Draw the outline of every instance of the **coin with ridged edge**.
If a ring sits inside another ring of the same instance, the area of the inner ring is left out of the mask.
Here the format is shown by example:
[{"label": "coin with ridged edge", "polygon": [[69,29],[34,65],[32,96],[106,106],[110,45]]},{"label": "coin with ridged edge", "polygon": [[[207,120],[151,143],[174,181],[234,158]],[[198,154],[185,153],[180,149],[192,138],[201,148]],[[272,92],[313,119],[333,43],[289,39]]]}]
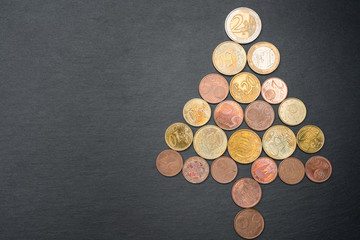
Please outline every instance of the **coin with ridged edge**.
[{"label": "coin with ridged edge", "polygon": [[323,146],[325,141],[325,137],[321,129],[318,127],[314,125],[306,125],[299,130],[297,134],[297,143],[300,149],[305,152],[308,153],[315,153],[319,151]]},{"label": "coin with ridged edge", "polygon": [[236,161],[243,164],[247,164],[252,162],[256,160],[260,156],[262,149],[261,140],[259,136],[254,132],[250,130],[246,129],[240,129],[232,134],[228,142],[228,151],[231,157]]},{"label": "coin with ridged edge", "polygon": [[296,149],[296,139],[295,135],[291,129],[285,126],[281,125],[276,125],[269,128],[264,134],[262,140],[263,149],[268,156],[274,159],[281,160],[290,157]]},{"label": "coin with ridged edge", "polygon": [[227,143],[227,137],[224,131],[218,127],[213,125],[207,125],[202,127],[195,133],[193,143],[194,148],[197,154],[202,157],[210,160],[215,159],[219,157],[226,151]]},{"label": "coin with ridged edge", "polygon": [[280,120],[284,123],[290,126],[294,126],[298,125],[304,121],[306,116],[306,107],[304,103],[299,99],[295,98],[287,98],[279,105],[278,112]]},{"label": "coin with ridged edge", "polygon": [[197,127],[204,125],[208,122],[211,116],[211,109],[208,103],[202,99],[198,98],[194,98],[194,99],[189,100],[185,105],[183,109],[183,116],[186,122],[191,125]]},{"label": "coin with ridged edge", "polygon": [[256,43],[249,49],[247,57],[248,63],[250,68],[255,72],[259,74],[269,74],[276,70],[280,62],[280,54],[277,48],[272,44],[268,42],[259,42],[257,43]]},{"label": "coin with ridged edge", "polygon": [[187,149],[191,144],[193,140],[193,133],[190,127],[187,125],[183,123],[174,123],[168,127],[165,133],[165,141],[170,148],[177,151],[182,151]]},{"label": "coin with ridged edge", "polygon": [[257,99],[260,94],[261,88],[260,82],[258,78],[253,74],[248,72],[243,72],[238,74],[233,77],[230,83],[230,93],[233,98],[238,102],[243,103],[248,103],[252,102]]}]

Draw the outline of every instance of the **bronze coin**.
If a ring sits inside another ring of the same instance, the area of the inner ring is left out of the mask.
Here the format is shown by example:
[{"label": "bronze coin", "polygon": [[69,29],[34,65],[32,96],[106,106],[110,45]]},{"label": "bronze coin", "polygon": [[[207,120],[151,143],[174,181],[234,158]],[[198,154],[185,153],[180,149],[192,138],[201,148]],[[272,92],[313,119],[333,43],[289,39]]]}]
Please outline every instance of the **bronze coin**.
[{"label": "bronze coin", "polygon": [[260,183],[265,184],[266,184],[270,183],[276,179],[277,175],[277,166],[275,162],[275,161],[270,158],[266,157],[260,157],[252,164],[251,171],[253,178]]},{"label": "bronze coin", "polygon": [[165,176],[170,177],[177,175],[182,169],[183,165],[183,159],[181,155],[176,151],[168,149],[163,151],[158,155],[158,156],[156,160],[156,167],[161,174]]},{"label": "bronze coin", "polygon": [[243,208],[249,208],[253,207],[258,204],[260,200],[262,195],[262,191],[260,186],[259,183],[254,180],[250,178],[241,178],[235,182],[232,188],[232,197],[234,202],[239,206]]},{"label": "bronze coin", "polygon": [[259,236],[262,232],[264,228],[264,219],[260,212],[254,209],[243,209],[238,212],[234,219],[234,227],[237,234],[241,237],[247,239],[253,239]]},{"label": "bronze coin", "polygon": [[211,165],[211,174],[214,179],[218,182],[224,184],[229,183],[234,180],[237,175],[238,171],[238,169],[237,165],[234,160],[229,157],[225,156],[224,156],[217,158]]},{"label": "bronze coin", "polygon": [[222,102],[218,104],[214,111],[214,119],[217,125],[221,128],[225,130],[233,130],[240,126],[243,120],[243,112],[242,108],[239,104],[234,101],[230,100],[228,100]]},{"label": "bronze coin", "polygon": [[281,180],[287,184],[292,185],[299,183],[304,177],[305,175],[305,169],[303,163],[298,159],[294,157],[290,157],[282,161],[279,165],[278,173]]},{"label": "bronze coin", "polygon": [[184,164],[183,171],[183,175],[188,182],[196,184],[205,181],[209,174],[209,166],[207,162],[207,161],[202,158],[197,156],[194,156],[187,159]]},{"label": "bronze coin", "polygon": [[274,121],[275,117],[275,115],[274,111],[272,107],[269,103],[266,102],[261,100],[257,100],[257,101],[251,103],[246,107],[245,112],[245,121],[250,128],[257,131],[261,131],[265,130],[271,126]]},{"label": "bronze coin", "polygon": [[220,102],[224,100],[227,96],[229,92],[229,86],[227,81],[224,77],[219,74],[212,73],[205,76],[201,81],[199,85],[199,92],[202,98],[209,103],[215,104]]},{"label": "bronze coin", "polygon": [[282,102],[287,96],[288,92],[288,89],[286,83],[281,79],[276,77],[272,77],[264,81],[262,85],[262,87],[261,94],[265,101],[269,102],[271,104],[278,104]]},{"label": "bronze coin", "polygon": [[330,178],[332,171],[332,166],[329,160],[326,158],[322,156],[314,156],[307,160],[305,167],[306,169],[306,174],[308,178],[312,181],[317,183],[321,183],[324,182]]}]

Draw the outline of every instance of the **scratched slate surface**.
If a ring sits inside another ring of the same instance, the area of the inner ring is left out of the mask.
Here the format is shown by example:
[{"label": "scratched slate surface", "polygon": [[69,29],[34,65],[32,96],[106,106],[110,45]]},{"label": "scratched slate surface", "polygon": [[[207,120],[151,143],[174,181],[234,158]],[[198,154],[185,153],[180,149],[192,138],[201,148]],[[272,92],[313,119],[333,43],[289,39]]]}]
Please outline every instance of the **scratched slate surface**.
[{"label": "scratched slate surface", "polygon": [[[359,42],[358,33],[360,5],[358,1],[259,1],[81,1],[72,1],[0,1],[0,12],[0,201],[0,239],[204,239],[239,239],[233,228],[233,219],[240,208],[233,203],[230,194],[232,184],[220,185],[210,177],[201,185],[193,185],[185,181],[181,174],[173,178],[165,178],[156,171],[155,162],[157,154],[167,148],[163,138],[165,129],[173,122],[183,122],[182,107],[187,100],[198,96],[198,83],[204,75],[215,71],[211,61],[212,50],[221,42],[228,40],[224,30],[224,19],[233,8],[244,6],[254,9],[261,17],[263,28],[257,41],[269,41],[277,46],[281,54],[280,68],[268,76],[259,76],[261,83],[270,75],[284,78],[289,88],[289,97],[301,98],[307,106],[308,114],[304,123],[292,129],[296,132],[305,124],[319,125],[326,135],[326,144],[319,153],[329,158],[333,166],[333,175],[325,184],[314,184],[306,178],[296,186],[287,186],[278,179],[269,185],[262,186],[263,198],[256,207],[265,217],[265,230],[259,239],[355,239],[360,237],[359,143]],[[238,178],[250,175],[250,165],[239,165]],[[310,156],[297,149],[294,155],[305,162]],[[192,147],[181,154],[185,159],[195,154]],[[248,128],[244,122],[240,128]]]}]

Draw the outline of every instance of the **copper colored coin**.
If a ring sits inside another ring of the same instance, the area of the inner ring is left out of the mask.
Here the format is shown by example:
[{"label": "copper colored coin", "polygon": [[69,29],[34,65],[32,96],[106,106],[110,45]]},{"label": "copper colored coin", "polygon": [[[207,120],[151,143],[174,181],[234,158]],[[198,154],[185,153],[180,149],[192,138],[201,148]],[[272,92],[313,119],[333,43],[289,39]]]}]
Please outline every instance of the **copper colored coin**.
[{"label": "copper colored coin", "polygon": [[242,108],[239,104],[234,101],[230,100],[228,100],[222,102],[218,104],[214,111],[214,119],[217,125],[221,128],[225,130],[233,130],[240,126],[243,120],[243,112]]},{"label": "copper colored coin", "polygon": [[275,77],[274,77],[267,79],[262,85],[262,87],[261,94],[264,100],[271,104],[278,104],[282,102],[287,96],[288,92],[288,89],[286,84],[282,79]]},{"label": "copper colored coin", "polygon": [[170,177],[177,175],[182,169],[183,165],[183,159],[180,154],[176,151],[168,149],[163,151],[158,155],[158,156],[156,160],[156,166],[158,170],[162,175]]},{"label": "copper colored coin", "polygon": [[186,180],[192,183],[196,184],[205,181],[209,174],[209,166],[207,162],[203,158],[196,156],[194,156],[187,159],[184,164],[183,170],[183,174]]},{"label": "copper colored coin", "polygon": [[279,164],[279,168],[278,171],[280,179],[287,184],[293,185],[298,183],[304,178],[305,174],[305,169],[303,163],[298,159],[294,157],[291,157],[284,160]]},{"label": "copper colored coin", "polygon": [[225,184],[230,182],[234,180],[237,175],[238,171],[238,169],[237,165],[234,160],[229,157],[225,156],[224,156],[217,158],[211,165],[211,174],[212,176],[217,182]]},{"label": "copper colored coin", "polygon": [[277,175],[277,166],[275,162],[275,161],[270,158],[266,157],[260,157],[254,162],[253,163],[251,169],[251,173],[254,179],[260,183],[265,184],[266,184],[270,183],[276,179]]},{"label": "copper colored coin", "polygon": [[274,111],[272,107],[269,103],[266,102],[261,100],[257,100],[257,101],[251,103],[246,107],[245,112],[245,121],[250,128],[255,130],[257,131],[261,131],[265,130],[271,126],[274,121],[275,117],[275,115]]},{"label": "copper colored coin", "polygon": [[331,175],[332,171],[332,166],[329,160],[326,158],[322,156],[313,156],[307,161],[305,166],[306,170],[306,174],[309,179],[314,182],[319,183],[326,182],[324,181],[328,180]]},{"label": "copper colored coin", "polygon": [[262,232],[264,228],[264,219],[260,212],[254,209],[244,209],[240,211],[239,211],[235,217],[234,220],[234,226],[235,230],[240,237],[247,239],[253,239],[259,236]]},{"label": "copper colored coin", "polygon": [[202,98],[209,103],[215,104],[220,102],[224,100],[227,96],[229,92],[229,86],[227,81],[224,77],[219,74],[218,74],[212,73],[214,74],[209,74],[204,77],[201,81],[199,85],[199,92]]},{"label": "copper colored coin", "polygon": [[232,197],[234,202],[239,206],[243,208],[249,208],[253,207],[257,204],[258,204],[260,200],[262,195],[262,191],[260,186],[259,183],[254,180],[250,178],[242,178],[237,181],[234,184],[232,188]]}]

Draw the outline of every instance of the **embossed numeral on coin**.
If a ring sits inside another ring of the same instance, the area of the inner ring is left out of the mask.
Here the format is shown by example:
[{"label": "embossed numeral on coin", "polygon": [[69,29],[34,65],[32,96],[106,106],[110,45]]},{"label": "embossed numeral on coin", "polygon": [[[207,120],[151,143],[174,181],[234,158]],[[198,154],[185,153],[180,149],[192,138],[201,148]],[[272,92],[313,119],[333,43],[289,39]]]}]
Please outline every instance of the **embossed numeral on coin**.
[{"label": "embossed numeral on coin", "polygon": [[281,82],[281,86],[279,86],[273,79],[271,85],[271,86],[275,88],[276,87],[279,89],[283,89],[284,88],[284,84],[285,83]]},{"label": "embossed numeral on coin", "polygon": [[247,76],[245,81],[241,82],[241,85],[242,89],[246,89],[244,91],[246,92],[243,92],[247,95],[249,95],[251,93],[252,89],[256,87],[256,82],[251,76]]},{"label": "embossed numeral on coin", "polygon": [[[236,33],[247,32],[248,27],[249,23],[247,21],[243,22],[243,16],[239,14],[233,17],[234,21],[236,18],[237,22],[234,26],[235,27],[231,28],[232,32]],[[245,27],[241,27],[241,26],[244,22]]]}]

